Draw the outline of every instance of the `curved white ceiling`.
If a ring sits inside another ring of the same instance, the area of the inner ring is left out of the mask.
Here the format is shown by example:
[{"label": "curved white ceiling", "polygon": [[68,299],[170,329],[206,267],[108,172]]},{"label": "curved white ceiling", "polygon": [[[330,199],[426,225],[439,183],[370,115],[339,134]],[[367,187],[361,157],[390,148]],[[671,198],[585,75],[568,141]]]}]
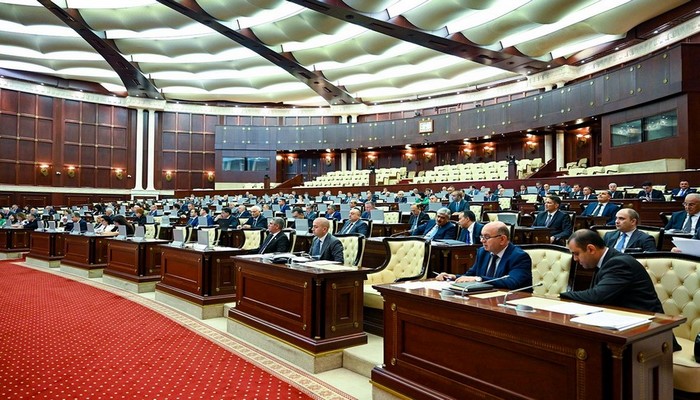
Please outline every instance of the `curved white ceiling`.
[{"label": "curved white ceiling", "polygon": [[[269,49],[297,63],[364,103],[405,100],[427,95],[463,90],[474,85],[526,76],[524,72],[488,66],[489,62],[477,62],[371,30],[345,19],[337,18],[283,0],[196,0],[195,4],[221,25],[258,41]],[[227,101],[243,103],[277,102],[292,105],[328,105],[327,101],[296,76],[250,49],[157,1],[53,0],[54,4],[82,19],[92,32],[103,38],[128,62],[132,63],[167,99],[191,101]],[[344,0],[347,9],[398,26],[473,45],[542,62],[558,61],[557,65],[567,64],[569,57],[581,50],[622,39],[636,26],[684,4],[684,0]],[[39,2],[26,0],[0,0],[0,68],[36,72],[66,79],[95,82],[118,94],[127,93],[125,85],[110,64],[83,38]]]}]

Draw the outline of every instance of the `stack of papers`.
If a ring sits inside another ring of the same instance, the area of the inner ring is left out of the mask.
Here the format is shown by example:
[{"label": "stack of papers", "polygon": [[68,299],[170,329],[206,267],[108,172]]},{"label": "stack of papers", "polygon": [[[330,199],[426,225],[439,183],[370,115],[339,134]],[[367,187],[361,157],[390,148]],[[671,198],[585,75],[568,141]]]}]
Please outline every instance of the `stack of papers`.
[{"label": "stack of papers", "polygon": [[603,311],[576,317],[571,319],[571,322],[574,322],[586,325],[594,326],[606,329],[621,331],[625,330],[651,322],[649,317],[642,317],[627,315],[623,315],[616,313]]},{"label": "stack of papers", "polygon": [[677,237],[673,237],[672,242],[682,253],[691,255],[696,256],[700,256],[700,240],[696,240],[687,238]]}]

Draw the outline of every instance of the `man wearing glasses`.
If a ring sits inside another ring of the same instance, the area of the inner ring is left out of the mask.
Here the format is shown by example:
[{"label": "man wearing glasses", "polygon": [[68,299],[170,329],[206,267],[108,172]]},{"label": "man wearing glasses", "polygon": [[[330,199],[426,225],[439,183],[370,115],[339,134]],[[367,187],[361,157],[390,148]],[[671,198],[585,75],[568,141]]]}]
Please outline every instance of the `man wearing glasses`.
[{"label": "man wearing glasses", "polygon": [[700,216],[700,193],[690,193],[686,195],[683,205],[685,210],[674,212],[665,227],[666,231],[671,229],[688,233],[695,233],[698,227],[697,223]]},{"label": "man wearing glasses", "polygon": [[450,222],[451,211],[447,208],[440,208],[437,212],[436,216],[434,220],[430,220],[426,223],[417,227],[411,235],[418,236],[422,236],[427,239],[431,240],[444,239],[450,239],[454,240],[456,236],[456,226]]},{"label": "man wearing glasses", "polygon": [[[532,263],[529,255],[516,245],[510,243],[508,227],[502,221],[495,221],[484,225],[479,239],[484,246],[477,250],[477,256],[474,264],[464,275],[458,276],[452,274],[442,273],[437,276],[436,280],[456,280],[456,282],[490,282],[495,288],[502,288],[511,290],[532,285]],[[494,280],[506,275],[510,276],[506,279]]]}]

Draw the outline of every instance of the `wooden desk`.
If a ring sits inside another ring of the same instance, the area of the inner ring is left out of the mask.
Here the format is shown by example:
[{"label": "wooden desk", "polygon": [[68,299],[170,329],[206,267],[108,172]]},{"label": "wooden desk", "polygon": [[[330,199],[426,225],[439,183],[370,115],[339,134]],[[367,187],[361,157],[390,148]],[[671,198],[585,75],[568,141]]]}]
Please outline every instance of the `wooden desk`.
[{"label": "wooden desk", "polygon": [[229,318],[267,333],[313,354],[321,353],[367,343],[367,336],[363,329],[363,282],[368,271],[364,268],[341,271],[334,271],[308,267],[300,264],[294,267],[264,262],[259,258],[252,259],[235,257],[237,290],[235,295],[237,303],[236,307],[229,310]]},{"label": "wooden desk", "polygon": [[[384,295],[384,364],[373,369],[371,377],[374,386],[394,391],[411,399],[444,398],[536,399],[547,400],[571,399],[586,400],[603,399],[628,400],[645,398],[671,399],[673,395],[672,344],[672,328],[683,322],[684,318],[658,315],[652,323],[620,332],[585,326],[569,322],[570,317],[562,314],[540,311],[529,313],[499,307],[502,296],[486,299],[449,297],[441,298],[439,291],[424,289],[406,289],[389,285],[375,286]],[[525,295],[515,294],[508,297],[514,299]]]},{"label": "wooden desk", "polygon": [[73,267],[89,271],[97,270],[105,268],[108,264],[108,242],[112,240],[106,236],[102,236],[96,235],[92,236],[84,235],[74,235],[68,234],[64,236],[65,250],[65,256],[60,263]]},{"label": "wooden desk", "polygon": [[28,262],[33,262],[29,259],[35,259],[41,263],[46,264],[51,267],[57,267],[60,265],[60,261],[64,256],[64,237],[68,234],[64,232],[48,231],[33,231],[30,235],[30,248],[27,257]]},{"label": "wooden desk", "polygon": [[[431,244],[431,253],[429,267],[430,271],[441,272],[446,272],[456,274],[462,274],[472,266],[475,260],[477,249],[482,245],[449,245],[434,240]],[[383,241],[383,237],[373,237],[365,239],[365,247],[361,264],[363,268],[375,269],[379,268],[384,262],[386,258],[386,253]]]},{"label": "wooden desk", "polygon": [[408,230],[410,226],[408,223],[372,223],[372,229],[371,236],[376,236],[385,237],[394,235],[394,234]]},{"label": "wooden desk", "polygon": [[2,228],[0,231],[0,253],[10,254],[14,254],[29,251],[30,249],[30,234],[32,231],[19,228]]},{"label": "wooden desk", "polygon": [[221,247],[209,248],[205,250],[198,250],[190,246],[186,247],[174,247],[164,244],[157,249],[161,256],[161,267],[160,281],[156,285],[156,290],[161,291],[173,296],[200,306],[205,306],[228,303],[234,301],[235,286],[234,265],[234,256],[241,254],[245,251],[238,248]]},{"label": "wooden desk", "polygon": [[588,229],[592,226],[597,225],[606,225],[609,218],[605,216],[585,216],[577,215],[574,217],[573,230],[574,231],[581,229]]},{"label": "wooden desk", "polygon": [[512,239],[514,244],[550,244],[550,239],[551,229],[544,227],[540,227],[536,228],[530,227],[518,226],[514,228],[513,237]]},{"label": "wooden desk", "polygon": [[111,276],[136,284],[154,282],[160,280],[161,261],[160,246],[168,241],[156,239],[146,239],[142,241],[108,239],[107,252],[108,264],[102,274]]}]

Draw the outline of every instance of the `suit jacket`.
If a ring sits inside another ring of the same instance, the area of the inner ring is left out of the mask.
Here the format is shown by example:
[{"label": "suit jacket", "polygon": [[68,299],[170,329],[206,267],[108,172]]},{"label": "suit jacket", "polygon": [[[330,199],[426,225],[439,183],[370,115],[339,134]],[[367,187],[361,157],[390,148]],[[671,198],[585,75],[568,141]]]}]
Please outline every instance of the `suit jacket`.
[{"label": "suit jacket", "polygon": [[[686,218],[688,214],[685,210],[681,210],[683,211],[679,211],[672,213],[671,217],[665,227],[666,230],[673,229],[682,230]],[[700,223],[697,224],[700,226]]]},{"label": "suit jacket", "polygon": [[664,312],[652,282],[644,267],[630,255],[621,253],[610,247],[603,259],[601,268],[596,272],[590,288],[586,290],[561,293],[561,298],[588,303],[628,308],[643,311],[660,313]]},{"label": "suit jacket", "polygon": [[624,193],[621,191],[617,191],[617,190],[615,191],[609,191],[610,194],[612,199],[623,199],[624,197]]},{"label": "suit jacket", "polygon": [[485,196],[484,201],[498,201],[499,196],[495,194],[492,194],[488,196]]},{"label": "suit jacket", "polygon": [[395,200],[395,202],[400,203],[406,203],[407,201],[407,197],[400,197],[402,198],[396,197]]},{"label": "suit jacket", "polygon": [[[665,201],[665,197],[661,191],[656,189],[652,189],[651,194],[650,192],[651,201]],[[647,193],[643,190],[638,193],[637,198],[647,198]]]},{"label": "suit jacket", "polygon": [[[87,231],[87,223],[85,220],[81,219],[79,220],[80,232],[83,233]],[[73,230],[74,225],[74,221],[70,221],[66,223],[64,227],[64,231],[68,232]]]},{"label": "suit jacket", "polygon": [[[653,237],[646,233],[637,229],[632,234],[626,244],[625,249],[639,248],[646,252],[653,252],[657,250],[656,242]],[[604,240],[607,247],[614,249],[621,234],[621,231],[612,231],[606,233],[604,236]]]},{"label": "suit jacket", "polygon": [[[614,223],[617,211],[619,211],[620,207],[619,205],[611,203],[607,203],[603,211],[602,217],[603,216],[609,217],[605,224],[610,224]],[[592,202],[587,205],[582,214],[582,216],[592,216],[596,208],[600,203],[596,202]]]},{"label": "suit jacket", "polygon": [[447,208],[453,213],[457,212],[461,212],[469,209],[469,205],[467,201],[463,200],[459,200],[461,201],[454,201],[450,202]]},{"label": "suit jacket", "polygon": [[573,190],[570,194],[569,198],[574,199],[579,199],[583,198],[583,192],[579,190],[580,191],[573,192]]},{"label": "suit jacket", "polygon": [[[344,262],[343,246],[339,239],[338,239],[329,233],[326,235],[325,239],[322,244],[319,260],[336,261],[342,263]],[[313,249],[316,243],[319,239],[316,236],[313,240],[311,248]]]},{"label": "suit jacket", "polygon": [[[38,221],[35,219],[34,221],[28,222],[26,223],[28,224],[23,225],[23,229],[34,230],[38,229]],[[86,229],[87,231],[87,228]]]},{"label": "suit jacket", "polygon": [[[441,239],[450,239],[454,240],[456,236],[456,228],[454,224],[449,221],[446,224],[438,228],[437,233],[433,236],[432,240]],[[422,236],[429,232],[436,224],[438,222],[435,220],[430,220],[426,223],[418,226],[415,231],[412,235],[417,236]]]},{"label": "suit jacket", "polygon": [[[473,232],[470,236],[470,244],[480,244],[480,237],[484,224],[477,222],[473,222]],[[468,229],[461,228],[459,236],[457,240],[466,243],[466,232],[468,232]]]},{"label": "suit jacket", "polygon": [[487,281],[509,274],[509,278],[493,281],[492,285],[497,288],[505,288],[510,290],[532,285],[532,262],[530,256],[518,246],[510,242],[498,264],[495,272],[493,276],[486,275],[492,254],[482,247],[477,250],[477,255],[474,265],[466,272],[465,276],[478,276]]},{"label": "suit jacket", "polygon": [[582,193],[579,199],[586,200],[597,200],[597,195],[596,195],[592,193],[588,195],[587,196]]},{"label": "suit jacket", "polygon": [[325,217],[330,220],[332,219],[333,220],[339,221],[342,219],[341,215],[339,211],[335,211],[332,215],[326,214]]},{"label": "suit jacket", "polygon": [[248,225],[253,228],[261,228],[266,229],[268,224],[267,218],[260,214],[257,219],[257,221],[251,216],[246,222],[244,225]]},{"label": "suit jacket", "polygon": [[353,223],[349,220],[346,220],[344,225],[340,233],[346,234],[350,234],[355,233],[361,234],[368,238],[369,235],[369,227],[366,221],[358,220],[352,227],[349,231],[346,231],[346,227]]},{"label": "suit jacket", "polygon": [[232,216],[230,216],[230,217],[226,219],[222,218],[218,219],[216,222],[219,226],[221,230],[225,230],[229,229],[236,228],[239,226],[239,219]]},{"label": "suit jacket", "polygon": [[[410,215],[409,222],[409,228],[410,230],[413,226],[417,218],[417,221],[416,228],[430,221],[430,218],[427,213],[421,212],[417,216],[413,214]],[[413,235],[415,231],[416,230],[411,230],[411,234]]]},{"label": "suit jacket", "polygon": [[[552,236],[556,238],[556,240],[561,241],[566,240],[572,233],[572,225],[571,218],[565,213],[558,209],[555,213],[549,226],[551,230]],[[539,212],[532,226],[546,226],[547,212]]]},{"label": "suit jacket", "polygon": [[673,189],[671,193],[673,197],[682,197],[684,198],[687,194],[696,192],[696,189],[692,188],[687,188],[683,194],[680,194],[680,188],[675,188],[677,189]]},{"label": "suit jacket", "polygon": [[[258,249],[257,253],[267,254],[268,253],[272,253],[287,252],[291,251],[290,247],[291,245],[289,239],[286,234],[282,232],[278,232],[271,240],[270,238],[273,234],[269,234]],[[268,238],[269,242],[266,246],[266,241],[268,241]],[[263,250],[261,253],[261,248]]]}]

